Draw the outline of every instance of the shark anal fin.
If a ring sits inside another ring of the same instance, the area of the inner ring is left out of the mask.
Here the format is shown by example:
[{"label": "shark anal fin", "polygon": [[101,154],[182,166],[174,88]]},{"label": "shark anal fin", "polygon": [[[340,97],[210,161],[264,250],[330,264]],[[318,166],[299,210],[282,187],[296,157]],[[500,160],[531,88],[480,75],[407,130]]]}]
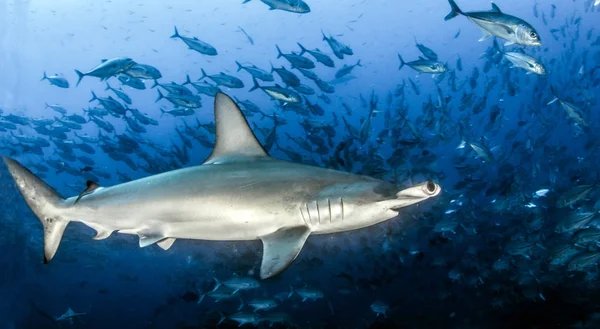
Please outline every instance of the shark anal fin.
[{"label": "shark anal fin", "polygon": [[101,187],[100,185],[92,181],[88,180],[86,183],[86,188],[77,198],[74,203],[75,205],[83,196],[88,195],[92,193],[97,189]]},{"label": "shark anal fin", "polygon": [[304,245],[306,240],[312,231],[306,226],[294,226],[292,227],[284,227],[270,234],[260,237],[263,243],[263,253],[260,274],[260,278],[265,279],[271,277],[279,273],[289,266],[296,258]]},{"label": "shark anal fin", "polygon": [[174,238],[167,238],[157,243],[159,247],[166,251],[167,250],[172,246],[176,239]]}]

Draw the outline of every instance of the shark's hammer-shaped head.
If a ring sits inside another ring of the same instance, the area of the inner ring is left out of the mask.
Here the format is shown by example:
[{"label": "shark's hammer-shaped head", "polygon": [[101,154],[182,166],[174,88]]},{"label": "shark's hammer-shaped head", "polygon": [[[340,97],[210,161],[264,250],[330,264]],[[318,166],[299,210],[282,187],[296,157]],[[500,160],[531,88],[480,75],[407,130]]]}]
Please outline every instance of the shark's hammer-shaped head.
[{"label": "shark's hammer-shaped head", "polygon": [[[315,232],[324,233],[330,233],[363,228],[373,225],[398,216],[400,208],[406,207],[423,201],[439,194],[441,190],[440,185],[430,181],[400,190],[393,184],[378,180],[369,180],[343,184],[337,184],[328,187],[319,193],[318,201],[314,203],[319,208],[313,211],[309,205],[307,213],[310,217],[311,227]],[[313,218],[315,214],[319,214],[321,219]],[[326,204],[328,207],[321,207],[320,204]]]}]

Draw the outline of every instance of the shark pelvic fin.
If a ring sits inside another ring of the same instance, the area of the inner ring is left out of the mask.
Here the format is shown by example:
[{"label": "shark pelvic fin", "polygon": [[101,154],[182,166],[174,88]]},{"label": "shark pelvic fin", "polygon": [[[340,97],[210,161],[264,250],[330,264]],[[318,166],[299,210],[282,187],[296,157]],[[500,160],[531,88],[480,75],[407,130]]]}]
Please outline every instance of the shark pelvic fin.
[{"label": "shark pelvic fin", "polygon": [[92,238],[95,240],[102,240],[107,238],[111,235],[113,231],[97,224],[87,223],[86,225],[95,230],[97,235]]},{"label": "shark pelvic fin", "polygon": [[101,187],[100,185],[92,181],[88,180],[87,182],[86,180],[86,188],[77,198],[74,203],[75,205],[83,196],[88,195],[92,193],[97,189]]},{"label": "shark pelvic fin", "polygon": [[158,242],[164,239],[165,239],[165,237],[159,234],[152,234],[138,233],[139,237],[139,244],[140,248],[143,248]]},{"label": "shark pelvic fin", "polygon": [[216,132],[215,146],[211,154],[204,163],[207,164],[214,164],[235,161],[235,159],[251,157],[267,157],[268,155],[250,128],[246,119],[237,105],[230,97],[222,93],[217,93],[215,97],[214,109]]},{"label": "shark pelvic fin", "polygon": [[263,253],[260,274],[261,279],[265,279],[273,276],[279,273],[289,266],[296,258],[304,245],[306,240],[312,231],[306,226],[294,226],[292,227],[284,227],[270,234],[260,237],[263,243]]},{"label": "shark pelvic fin", "polygon": [[161,248],[166,251],[167,250],[172,246],[176,239],[174,238],[167,238],[157,243],[157,245]]}]

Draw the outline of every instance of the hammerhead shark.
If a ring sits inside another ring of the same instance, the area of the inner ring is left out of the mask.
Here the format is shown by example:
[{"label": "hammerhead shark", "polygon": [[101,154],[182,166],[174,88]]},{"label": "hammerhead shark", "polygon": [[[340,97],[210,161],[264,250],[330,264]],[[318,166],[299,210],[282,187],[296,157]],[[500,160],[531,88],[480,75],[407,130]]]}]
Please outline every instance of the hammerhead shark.
[{"label": "hammerhead shark", "polygon": [[107,239],[113,232],[138,235],[140,248],[156,243],[164,250],[170,249],[176,239],[221,240],[226,241],[262,240],[263,252],[260,273],[262,279],[271,277],[283,271],[295,260],[310,234],[327,234],[364,228],[397,217],[400,208],[412,205],[438,195],[441,190],[439,184],[429,181],[401,190],[394,184],[370,177],[271,158],[256,138],[239,108],[229,96],[218,92],[214,105],[216,139],[213,151],[203,164],[171,171],[108,187],[89,181],[85,190],[78,196],[63,198],[52,188],[15,160],[7,157],[3,158],[25,201],[42,223],[44,235],[44,263],[48,263],[56,254],[67,224],[73,221],[82,223],[96,231],[95,240]]}]

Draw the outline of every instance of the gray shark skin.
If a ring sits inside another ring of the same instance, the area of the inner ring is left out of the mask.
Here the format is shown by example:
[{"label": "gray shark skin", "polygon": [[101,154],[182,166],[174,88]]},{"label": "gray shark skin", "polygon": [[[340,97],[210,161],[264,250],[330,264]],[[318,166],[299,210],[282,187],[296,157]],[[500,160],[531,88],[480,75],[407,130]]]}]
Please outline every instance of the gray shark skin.
[{"label": "gray shark skin", "polygon": [[224,240],[263,240],[263,254],[260,277],[264,279],[278,274],[290,265],[300,252],[309,235],[340,232],[367,227],[397,216],[399,209],[438,195],[442,188],[430,181],[400,191],[394,184],[368,177],[275,159],[267,154],[254,135],[238,106],[226,94],[218,93],[215,98],[216,143],[213,152],[202,165],[172,171],[109,187],[102,187],[93,182],[88,182],[86,190],[80,195],[64,199],[49,186],[17,162],[5,156],[4,160],[26,202],[42,223],[44,234],[44,262],[48,263],[55,255],[67,224],[72,221],[81,222],[97,231],[96,240],[108,238],[113,232],[138,235],[140,248],[156,243],[166,251],[176,239]]}]

